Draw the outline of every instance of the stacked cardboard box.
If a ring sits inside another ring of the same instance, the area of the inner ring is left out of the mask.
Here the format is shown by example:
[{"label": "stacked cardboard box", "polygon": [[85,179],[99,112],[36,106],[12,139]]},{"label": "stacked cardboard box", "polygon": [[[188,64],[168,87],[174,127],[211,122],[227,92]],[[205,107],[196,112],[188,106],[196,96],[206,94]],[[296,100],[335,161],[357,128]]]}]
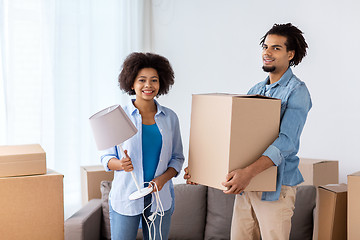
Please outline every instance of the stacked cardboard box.
[{"label": "stacked cardboard box", "polygon": [[360,206],[359,202],[360,196],[360,172],[357,172],[352,174],[348,175],[348,217],[347,221],[348,225],[348,239],[351,240],[356,240],[360,239]]},{"label": "stacked cardboard box", "polygon": [[347,184],[330,184],[319,187],[319,223],[318,240],[330,240],[347,239],[347,223],[346,225],[347,217]]},{"label": "stacked cardboard box", "polygon": [[[338,184],[339,178],[338,161],[334,160],[313,159],[305,158],[300,158],[299,169],[305,181],[301,185],[313,185],[317,187],[321,185],[334,184]],[[318,207],[315,207],[314,220],[313,238],[314,240],[318,239]],[[319,199],[318,197],[319,193],[317,193],[316,206],[319,206]]]},{"label": "stacked cardboard box", "polygon": [[107,172],[105,171],[103,166],[101,165],[98,165],[94,166],[82,166],[81,169],[81,182],[82,200],[82,204],[85,205],[89,200],[97,198],[101,198],[100,185],[101,181],[105,180],[108,181],[112,181],[113,179],[114,172],[113,171]]},{"label": "stacked cardboard box", "polygon": [[313,159],[305,158],[300,158],[299,169],[305,181],[301,185],[312,185],[317,186],[331,184],[338,184],[339,178],[338,161],[332,160]]},{"label": "stacked cardboard box", "polygon": [[[190,130],[189,157],[189,171],[192,177],[191,181],[204,185],[223,190],[226,188],[221,184],[225,179],[226,175],[233,170],[246,167],[258,159],[271,143],[278,137],[279,132],[281,100],[277,99],[254,95],[210,94],[200,94],[192,97],[191,125]],[[276,188],[276,180],[277,168],[274,166],[261,173],[252,179],[245,191],[274,191]]]},{"label": "stacked cardboard box", "polygon": [[46,155],[44,151],[39,144],[30,144],[28,145],[16,145],[0,146],[0,177],[4,177],[19,176],[27,175],[46,174]]},{"label": "stacked cardboard box", "polygon": [[39,144],[31,145],[7,146],[0,146],[0,162],[1,168],[0,185],[0,227],[1,239],[64,239],[64,219],[63,196],[63,175],[50,170],[46,170],[46,164],[45,153]]}]

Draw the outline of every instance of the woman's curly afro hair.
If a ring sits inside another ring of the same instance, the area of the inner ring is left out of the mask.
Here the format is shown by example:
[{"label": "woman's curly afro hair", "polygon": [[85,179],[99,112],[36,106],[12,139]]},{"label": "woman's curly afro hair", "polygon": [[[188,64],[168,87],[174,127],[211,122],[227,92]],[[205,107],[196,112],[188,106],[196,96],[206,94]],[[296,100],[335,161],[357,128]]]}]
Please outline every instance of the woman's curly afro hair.
[{"label": "woman's curly afro hair", "polygon": [[152,68],[156,70],[158,74],[159,78],[160,88],[157,96],[163,95],[167,94],[170,88],[174,83],[174,72],[168,59],[162,56],[156,54],[150,53],[146,53],[134,52],[129,55],[125,60],[123,64],[121,72],[119,75],[118,80],[121,91],[122,90],[130,95],[135,95],[135,92],[132,88],[136,77],[140,70],[144,68]]}]

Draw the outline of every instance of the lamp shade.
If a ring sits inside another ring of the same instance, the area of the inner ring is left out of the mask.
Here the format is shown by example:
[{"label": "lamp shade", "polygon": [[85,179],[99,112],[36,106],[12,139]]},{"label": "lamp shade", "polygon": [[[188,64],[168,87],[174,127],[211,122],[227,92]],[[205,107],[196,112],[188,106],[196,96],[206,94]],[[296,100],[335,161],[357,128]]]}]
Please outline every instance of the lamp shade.
[{"label": "lamp shade", "polygon": [[137,133],[137,129],[124,111],[120,105],[113,105],[96,113],[89,118],[95,140],[98,150],[103,150],[117,145],[122,143]]}]

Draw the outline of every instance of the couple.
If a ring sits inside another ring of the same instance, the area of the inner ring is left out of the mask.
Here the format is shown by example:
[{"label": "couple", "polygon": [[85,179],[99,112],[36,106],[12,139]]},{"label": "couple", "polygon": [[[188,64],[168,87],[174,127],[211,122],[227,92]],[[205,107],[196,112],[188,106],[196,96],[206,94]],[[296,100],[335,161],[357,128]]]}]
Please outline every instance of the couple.
[{"label": "couple", "polygon": [[[306,54],[307,45],[301,31],[296,27],[289,23],[287,24],[275,24],[263,37],[260,42],[262,49],[263,70],[269,74],[265,81],[259,82],[247,94],[258,94],[281,99],[281,119],[279,136],[255,162],[245,168],[231,171],[224,179],[223,185],[229,189],[223,192],[229,194],[236,194],[232,222],[231,239],[260,239],[260,234],[263,239],[289,239],[291,224],[295,201],[296,186],[304,180],[298,169],[299,159],[296,155],[299,149],[299,139],[309,111],[312,105],[310,95],[305,84],[294,75],[290,67],[298,65]],[[181,170],[184,160],[178,117],[173,111],[159,104],[154,98],[167,93],[174,82],[174,73],[168,60],[161,56],[149,53],[132,53],[125,60],[118,80],[121,89],[130,95],[136,96],[124,109],[139,131],[136,135],[124,143],[125,156],[120,156],[117,147],[110,148],[100,157],[106,171],[115,171],[112,187],[109,198],[111,234],[112,239],[135,239],[140,222],[142,224],[144,239],[149,239],[153,232],[146,227],[148,219],[155,211],[156,204],[146,207],[154,200],[151,194],[137,200],[128,200],[128,196],[137,189],[130,175],[125,173],[134,170],[139,182],[150,182],[157,187],[164,212],[161,216],[155,219],[156,239],[168,239],[172,214],[174,210],[174,189],[171,179],[177,176]],[[242,192],[253,177],[273,165],[278,167],[276,192]],[[196,184],[191,181],[191,175],[185,167],[185,178],[189,184]]]}]

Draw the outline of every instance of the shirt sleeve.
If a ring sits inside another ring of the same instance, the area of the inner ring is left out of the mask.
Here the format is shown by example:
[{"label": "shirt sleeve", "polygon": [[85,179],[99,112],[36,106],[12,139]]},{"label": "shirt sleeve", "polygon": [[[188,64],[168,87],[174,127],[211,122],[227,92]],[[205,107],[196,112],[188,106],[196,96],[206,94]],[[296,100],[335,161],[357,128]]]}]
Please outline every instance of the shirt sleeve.
[{"label": "shirt sleeve", "polygon": [[172,150],[171,159],[169,162],[168,167],[170,167],[174,168],[177,172],[176,177],[178,176],[182,168],[184,161],[183,149],[181,136],[180,131],[179,121],[176,115],[175,114],[173,133],[173,139]]},{"label": "shirt sleeve", "polygon": [[286,108],[280,123],[280,129],[278,138],[267,148],[263,155],[269,157],[277,167],[281,162],[291,154],[296,154],[298,150],[299,140],[304,126],[306,121],[307,115],[312,105],[310,95],[304,83],[295,88],[291,93],[286,104]]},{"label": "shirt sleeve", "polygon": [[112,147],[112,148],[107,149],[100,152],[100,156],[101,162],[104,167],[105,171],[110,171],[112,170],[108,168],[108,163],[110,159],[115,158],[119,159],[118,152],[116,147]]}]

